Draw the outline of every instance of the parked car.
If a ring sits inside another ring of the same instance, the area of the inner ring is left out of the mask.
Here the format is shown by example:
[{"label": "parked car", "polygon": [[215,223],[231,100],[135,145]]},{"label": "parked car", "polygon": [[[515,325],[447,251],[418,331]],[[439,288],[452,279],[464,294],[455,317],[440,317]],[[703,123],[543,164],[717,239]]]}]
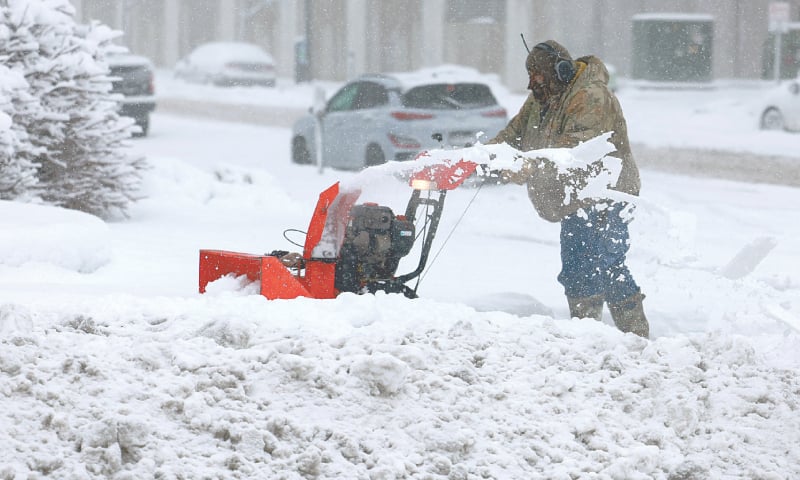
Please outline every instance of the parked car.
[{"label": "parked car", "polygon": [[760,116],[760,128],[768,130],[779,130],[796,131],[800,132],[800,75],[793,80],[781,83],[769,91],[764,98]]},{"label": "parked car", "polygon": [[121,115],[132,118],[140,129],[134,136],[145,136],[149,133],[150,119],[150,113],[155,110],[156,104],[154,93],[154,81],[153,66],[150,60],[142,56],[125,53],[113,53],[106,57],[112,79],[112,93],[118,93],[122,95],[119,111]]},{"label": "parked car", "polygon": [[191,82],[213,84],[219,86],[261,86],[274,87],[276,82],[275,63],[272,56],[257,45],[243,42],[210,42],[196,48],[176,64],[174,71],[175,77]]},{"label": "parked car", "polygon": [[[411,160],[421,151],[437,148],[462,147],[489,140],[507,124],[507,112],[497,101],[489,85],[482,80],[479,72],[461,67],[449,67],[402,73],[363,75],[347,83],[333,95],[319,114],[319,120],[322,127],[322,159],[324,165],[344,169],[358,169],[383,163],[388,160],[399,161]],[[293,163],[303,164],[316,163],[316,118],[311,112],[294,123],[291,144]]]}]

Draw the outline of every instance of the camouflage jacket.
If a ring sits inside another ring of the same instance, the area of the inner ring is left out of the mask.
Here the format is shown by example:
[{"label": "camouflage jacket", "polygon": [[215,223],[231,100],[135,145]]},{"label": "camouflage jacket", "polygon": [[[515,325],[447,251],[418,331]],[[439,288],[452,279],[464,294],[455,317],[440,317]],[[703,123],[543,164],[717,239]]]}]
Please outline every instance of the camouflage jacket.
[{"label": "camouflage jacket", "polygon": [[[608,72],[602,61],[592,55],[576,60],[578,70],[574,79],[561,96],[553,101],[544,116],[540,118],[541,107],[531,94],[518,113],[498,135],[488,143],[506,143],[522,151],[546,148],[568,148],[607,132],[614,132],[610,139],[617,151],[610,155],[622,159],[622,169],[615,190],[638,196],[640,188],[639,172],[630,149],[626,122],[617,99],[608,88]],[[550,221],[557,221],[592,203],[591,201],[573,202],[563,206],[564,186],[556,178],[551,168],[538,164],[538,168],[524,169],[524,179],[510,179],[519,183],[527,183],[529,196],[540,216]]]}]

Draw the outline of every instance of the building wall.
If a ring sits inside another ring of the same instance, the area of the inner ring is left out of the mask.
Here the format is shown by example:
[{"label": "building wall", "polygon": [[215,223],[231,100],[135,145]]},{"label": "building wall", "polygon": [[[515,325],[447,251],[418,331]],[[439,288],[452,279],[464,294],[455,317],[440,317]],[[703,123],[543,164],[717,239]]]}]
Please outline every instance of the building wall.
[{"label": "building wall", "polygon": [[[198,44],[212,40],[245,40],[261,45],[277,59],[279,76],[291,78],[294,74],[295,44],[306,36],[307,24],[311,43],[312,78],[342,81],[364,72],[414,69],[444,63],[458,63],[498,74],[511,89],[523,90],[526,84],[524,65],[525,50],[519,35],[524,34],[529,46],[551,37],[564,44],[575,56],[594,54],[615,66],[621,75],[629,75],[632,62],[632,18],[635,14],[661,12],[710,14],[714,17],[713,74],[714,78],[758,78],[761,70],[762,45],[767,35],[768,0],[74,0],[79,21],[95,19],[126,32],[121,41],[133,51],[150,57],[159,66],[169,67]],[[800,0],[790,0],[793,21],[800,20]],[[306,7],[310,7],[310,22],[306,21]]]}]

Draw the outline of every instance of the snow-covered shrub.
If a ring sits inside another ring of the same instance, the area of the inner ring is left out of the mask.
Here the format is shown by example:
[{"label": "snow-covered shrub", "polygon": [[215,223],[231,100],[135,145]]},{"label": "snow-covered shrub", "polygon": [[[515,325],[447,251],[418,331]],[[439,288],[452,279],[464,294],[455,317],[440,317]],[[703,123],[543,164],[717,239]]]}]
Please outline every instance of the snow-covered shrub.
[{"label": "snow-covered shrub", "polygon": [[12,95],[10,116],[13,125],[27,134],[30,146],[16,151],[15,157],[23,166],[31,163],[38,168],[38,182],[34,191],[45,202],[106,217],[124,213],[128,204],[136,198],[140,182],[140,172],[145,166],[144,159],[128,153],[126,142],[132,133],[132,123],[118,115],[116,98],[111,92],[111,81],[103,59],[110,49],[118,49],[111,42],[118,33],[101,24],[79,25],[74,22],[74,10],[67,0],[0,0],[0,54],[8,68],[23,75],[28,87],[18,96]]}]

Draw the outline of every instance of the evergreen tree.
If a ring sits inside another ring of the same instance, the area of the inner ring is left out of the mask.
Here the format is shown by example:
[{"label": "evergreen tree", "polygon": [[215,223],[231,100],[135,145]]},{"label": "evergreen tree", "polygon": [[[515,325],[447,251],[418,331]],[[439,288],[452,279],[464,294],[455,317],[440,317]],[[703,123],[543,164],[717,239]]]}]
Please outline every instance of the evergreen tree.
[{"label": "evergreen tree", "polygon": [[[38,151],[30,142],[27,134],[19,125],[14,123],[12,117],[15,111],[15,102],[23,101],[30,105],[37,103],[26,95],[27,84],[21,75],[0,64],[0,199],[5,200],[22,199],[29,196],[36,181],[36,167],[32,160]],[[1,56],[0,63],[4,63]]]},{"label": "evergreen tree", "polygon": [[126,141],[132,136],[133,123],[118,116],[116,98],[110,93],[111,83],[104,60],[107,51],[117,48],[111,43],[116,33],[99,24],[77,25],[73,18],[74,10],[66,0],[2,0],[0,8],[8,10],[5,27],[9,30],[8,51],[0,53],[8,56],[7,66],[23,73],[28,85],[28,94],[36,101],[24,105],[21,99],[17,103],[20,108],[11,117],[27,134],[34,148],[32,161],[39,167],[37,193],[45,202],[90,213],[107,218],[125,213],[127,207],[136,197],[145,163],[143,158],[130,155]]},{"label": "evergreen tree", "polygon": [[29,197],[36,182],[36,166],[33,160],[42,151],[32,144],[24,126],[14,120],[19,114],[34,115],[39,105],[38,101],[28,93],[28,85],[21,70],[7,67],[14,64],[12,51],[19,49],[21,44],[29,44],[34,40],[23,31],[21,36],[16,34],[15,29],[10,28],[10,10],[4,5],[0,4],[0,199],[5,200],[23,199]]}]

